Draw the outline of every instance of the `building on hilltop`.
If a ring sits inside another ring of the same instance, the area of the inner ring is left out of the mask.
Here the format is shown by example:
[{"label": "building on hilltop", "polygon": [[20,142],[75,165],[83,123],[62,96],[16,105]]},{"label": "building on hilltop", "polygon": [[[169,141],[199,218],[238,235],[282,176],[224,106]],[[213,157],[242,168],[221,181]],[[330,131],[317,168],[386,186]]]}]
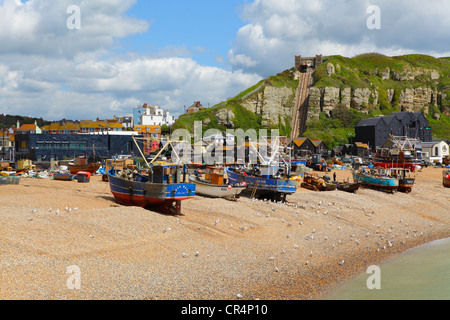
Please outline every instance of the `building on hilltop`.
[{"label": "building on hilltop", "polygon": [[151,125],[149,126],[155,125],[162,126],[164,125],[171,126],[174,124],[175,120],[174,116],[170,114],[169,110],[163,110],[159,105],[150,106],[145,103],[142,107],[137,108],[133,109],[133,115],[134,119],[133,124],[134,126],[139,125]]},{"label": "building on hilltop", "polygon": [[317,69],[317,67],[323,63],[323,56],[321,55],[317,55],[314,57],[302,57],[300,54],[299,56],[295,56],[295,69],[296,71],[305,72],[308,68]]},{"label": "building on hilltop", "polygon": [[196,113],[205,108],[202,106],[200,101],[195,101],[193,105],[192,105],[187,109],[187,113],[189,114]]}]

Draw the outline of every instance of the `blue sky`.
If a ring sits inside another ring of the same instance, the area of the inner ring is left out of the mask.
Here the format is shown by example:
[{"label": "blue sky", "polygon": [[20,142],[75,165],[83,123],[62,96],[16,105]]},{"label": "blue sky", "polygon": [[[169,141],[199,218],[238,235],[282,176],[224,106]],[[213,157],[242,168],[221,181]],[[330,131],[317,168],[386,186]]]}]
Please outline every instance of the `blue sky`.
[{"label": "blue sky", "polygon": [[244,24],[240,17],[240,9],[246,1],[238,0],[217,1],[213,0],[171,0],[169,1],[139,1],[128,11],[127,15],[148,21],[150,26],[147,33],[132,36],[122,41],[124,47],[121,51],[133,50],[142,54],[156,52],[166,49],[184,48],[193,58],[201,64],[221,66],[217,58],[225,59],[237,32]]},{"label": "blue sky", "polygon": [[[419,53],[437,56],[450,56],[450,2],[446,0],[428,0],[424,11],[424,1],[414,0],[174,0],[167,1],[133,0],[0,0],[0,113],[39,117],[50,120],[73,119],[84,120],[133,114],[131,109],[142,104],[159,105],[177,116],[195,101],[201,101],[204,106],[212,106],[234,96],[265,78],[293,67],[295,55],[312,56],[316,54],[352,56],[363,53],[376,52],[390,56],[413,53]],[[366,10],[373,4],[380,8],[381,29],[369,29],[366,24],[370,16]],[[66,10],[75,4],[80,10],[80,28],[68,28],[68,21],[73,18]]]}]

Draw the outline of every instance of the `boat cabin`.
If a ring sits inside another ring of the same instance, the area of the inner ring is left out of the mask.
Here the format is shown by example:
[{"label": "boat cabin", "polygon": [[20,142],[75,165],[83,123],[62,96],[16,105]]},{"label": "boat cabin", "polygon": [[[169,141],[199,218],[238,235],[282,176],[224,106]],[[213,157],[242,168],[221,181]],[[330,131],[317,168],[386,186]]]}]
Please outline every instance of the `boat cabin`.
[{"label": "boat cabin", "polygon": [[181,183],[181,173],[178,165],[162,165],[152,166],[152,168],[149,172],[148,177],[146,182],[158,183],[163,184],[168,184]]},{"label": "boat cabin", "polygon": [[207,166],[205,170],[204,169],[205,179],[206,180],[210,181],[211,184],[219,185],[223,185],[224,183],[224,169],[222,166],[221,168],[213,166]]}]

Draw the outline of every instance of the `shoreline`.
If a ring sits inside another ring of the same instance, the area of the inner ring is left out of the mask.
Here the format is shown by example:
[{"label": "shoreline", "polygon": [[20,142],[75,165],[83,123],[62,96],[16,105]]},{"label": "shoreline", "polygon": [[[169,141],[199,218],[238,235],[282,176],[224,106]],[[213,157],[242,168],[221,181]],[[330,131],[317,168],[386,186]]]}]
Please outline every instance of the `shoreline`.
[{"label": "shoreline", "polygon": [[[419,175],[411,194],[393,194],[361,188],[356,194],[335,191],[319,193],[300,188],[295,194],[288,197],[288,204],[254,201],[242,196],[237,202],[199,197],[182,202],[182,216],[169,216],[134,207],[126,207],[116,204],[110,192],[108,183],[102,182],[100,176],[95,176],[87,183],[32,179],[22,179],[20,184],[1,188],[0,205],[0,268],[3,274],[0,299],[10,299],[177,300],[311,300],[324,298],[334,288],[366,271],[368,266],[381,264],[397,254],[422,244],[450,237],[448,213],[448,201],[450,189],[442,187],[442,169],[426,168]],[[71,266],[78,266],[81,273],[81,290],[70,290],[66,287],[69,275],[66,269]],[[348,177],[351,171],[336,170],[338,180]]]}]

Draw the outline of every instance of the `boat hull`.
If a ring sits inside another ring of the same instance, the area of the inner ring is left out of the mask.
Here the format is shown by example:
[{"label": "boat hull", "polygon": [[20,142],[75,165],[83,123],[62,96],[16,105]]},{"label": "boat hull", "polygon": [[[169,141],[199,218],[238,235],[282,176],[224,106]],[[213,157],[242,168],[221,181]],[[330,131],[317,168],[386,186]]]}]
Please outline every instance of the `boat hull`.
[{"label": "boat hull", "polygon": [[112,174],[108,171],[107,175],[111,191],[117,203],[128,206],[136,206],[148,209],[151,209],[165,213],[174,214],[181,214],[181,201],[193,198],[195,195],[195,184],[179,183],[175,184],[153,183],[129,180]]},{"label": "boat hull", "polygon": [[230,168],[226,168],[226,172],[228,177],[228,181],[233,184],[240,184],[245,182],[246,186],[244,192],[248,192],[252,193],[255,189],[255,196],[262,197],[272,198],[277,200],[281,199],[282,194],[284,196],[295,193],[297,189],[298,182],[294,180],[252,176],[236,172]]},{"label": "boat hull", "polygon": [[448,178],[446,177],[450,175],[450,170],[448,171],[444,171],[443,176],[443,186],[447,188],[450,188],[450,178]]},{"label": "boat hull", "polygon": [[356,182],[354,183],[339,183],[339,185],[337,187],[338,190],[348,192],[356,193],[356,191],[360,188],[361,184],[360,182]]},{"label": "boat hull", "polygon": [[70,165],[68,166],[70,173],[75,174],[76,174],[81,171],[85,171],[94,174],[97,172],[101,165],[99,164],[88,164],[84,165]]},{"label": "boat hull", "polygon": [[399,186],[398,190],[402,192],[410,193],[412,190],[415,180],[414,178],[405,178],[399,180]]},{"label": "boat hull", "polygon": [[393,178],[381,176],[369,175],[356,173],[353,175],[355,183],[356,182],[360,182],[362,186],[372,188],[385,190],[393,192],[398,190],[399,186],[399,180],[395,178]]},{"label": "boat hull", "polygon": [[235,198],[247,187],[242,185],[231,185],[231,189],[226,185],[216,185],[201,181],[196,176],[190,176],[189,178],[190,182],[196,184],[195,194],[213,198]]},{"label": "boat hull", "polygon": [[53,175],[53,179],[56,180],[66,181],[70,181],[74,179],[74,175],[70,173],[54,173]]}]

